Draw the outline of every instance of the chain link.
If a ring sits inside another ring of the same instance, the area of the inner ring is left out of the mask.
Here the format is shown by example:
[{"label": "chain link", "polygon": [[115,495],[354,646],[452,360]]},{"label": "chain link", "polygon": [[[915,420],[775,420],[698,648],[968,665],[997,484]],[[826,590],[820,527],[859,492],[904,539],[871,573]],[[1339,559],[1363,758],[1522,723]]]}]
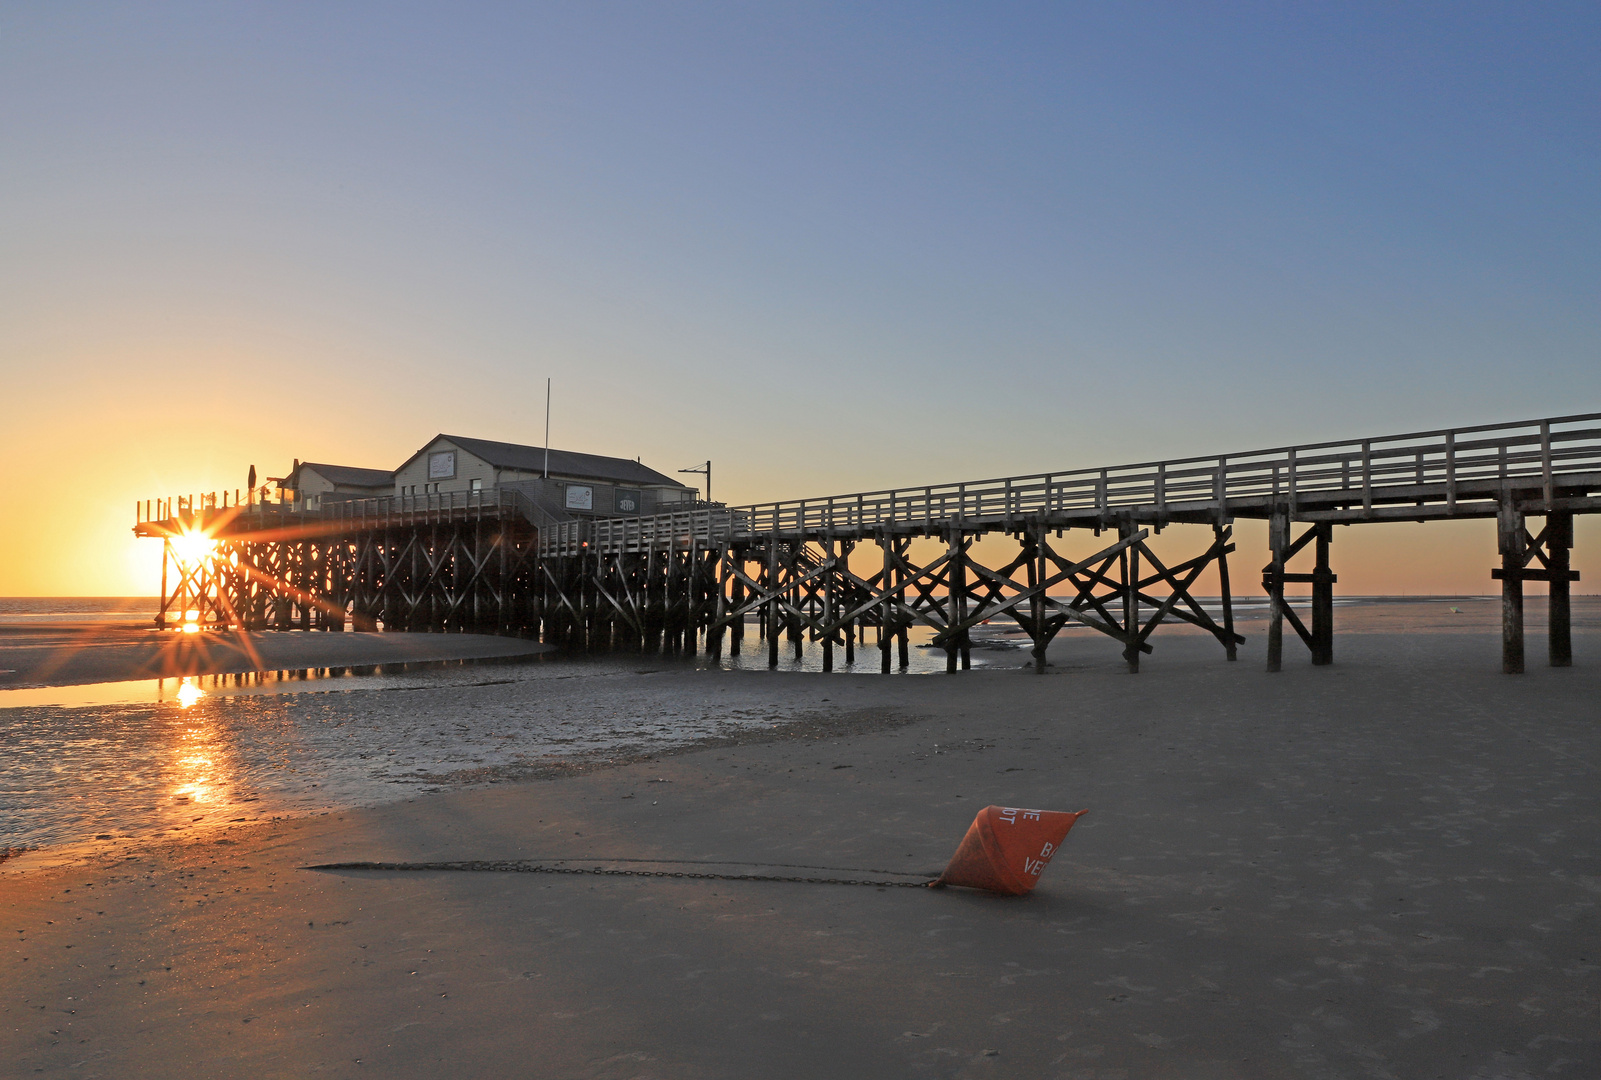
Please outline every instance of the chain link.
[{"label": "chain link", "polygon": [[503,872],[707,880],[775,882],[870,886],[875,887],[929,888],[937,886],[937,879],[918,881],[879,880],[748,874],[729,874],[687,871],[656,871],[557,866],[519,861],[457,861],[453,862],[347,862],[324,864],[304,867],[309,870],[449,871],[464,872]]}]

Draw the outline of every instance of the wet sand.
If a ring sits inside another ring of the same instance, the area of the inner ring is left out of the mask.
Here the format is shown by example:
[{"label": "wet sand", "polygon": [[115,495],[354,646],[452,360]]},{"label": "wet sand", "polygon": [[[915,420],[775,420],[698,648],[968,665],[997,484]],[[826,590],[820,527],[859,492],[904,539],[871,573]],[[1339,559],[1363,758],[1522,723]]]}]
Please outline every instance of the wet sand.
[{"label": "wet sand", "polygon": [[529,640],[486,635],[454,634],[278,632],[214,632],[186,634],[108,623],[62,625],[0,626],[0,689],[29,686],[65,685],[189,676],[533,656],[552,650]]},{"label": "wet sand", "polygon": [[[1105,649],[1067,641],[1044,677],[1012,669],[907,679],[683,670],[594,683],[595,707],[641,686],[665,708],[685,708],[731,692],[765,698],[794,724],[549,779],[471,787],[303,819],[225,824],[178,841],[123,840],[81,853],[47,851],[0,863],[0,1045],[14,1075],[776,1077],[1586,1077],[1601,1074],[1601,955],[1597,955],[1601,820],[1601,636],[1579,634],[1576,668],[1499,676],[1492,634],[1342,634],[1335,667],[1315,670],[1297,653],[1281,675],[1265,676],[1256,651],[1226,665],[1204,639],[1173,637],[1131,678]],[[641,867],[608,859],[733,860],[735,870],[788,862],[879,872],[937,872],[978,808],[987,803],[1089,810],[1032,897],[1010,900],[966,891],[534,874],[333,872],[301,869],[326,861],[570,858],[591,866]]]}]

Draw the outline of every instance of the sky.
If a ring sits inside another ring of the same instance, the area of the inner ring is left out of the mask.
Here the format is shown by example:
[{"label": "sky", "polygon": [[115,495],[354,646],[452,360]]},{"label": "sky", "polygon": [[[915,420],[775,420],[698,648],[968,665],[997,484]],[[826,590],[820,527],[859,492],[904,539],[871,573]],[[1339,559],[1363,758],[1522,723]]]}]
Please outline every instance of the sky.
[{"label": "sky", "polygon": [[[0,454],[0,595],[121,595],[156,591],[160,544],[131,538],[135,500],[244,486],[247,467],[280,477],[294,458],[391,469],[438,432],[540,444],[546,377],[554,380],[553,444],[675,470],[712,458],[718,499],[740,504],[1601,410],[1601,5],[1552,3],[536,4],[209,3],[0,5]],[[1343,592],[1486,593],[1496,547],[1491,523],[1368,527],[1335,554]],[[1584,522],[1573,559],[1592,591],[1601,529]]]}]

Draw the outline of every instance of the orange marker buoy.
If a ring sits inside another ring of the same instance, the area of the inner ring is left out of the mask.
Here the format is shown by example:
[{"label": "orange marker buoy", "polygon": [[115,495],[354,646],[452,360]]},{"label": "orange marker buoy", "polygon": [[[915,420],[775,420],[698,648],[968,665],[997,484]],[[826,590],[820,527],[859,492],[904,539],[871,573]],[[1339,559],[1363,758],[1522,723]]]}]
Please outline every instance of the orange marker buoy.
[{"label": "orange marker buoy", "polygon": [[1077,819],[1088,811],[1060,812],[998,807],[991,805],[979,812],[936,885],[955,885],[982,889],[1007,895],[1022,895],[1031,891]]}]

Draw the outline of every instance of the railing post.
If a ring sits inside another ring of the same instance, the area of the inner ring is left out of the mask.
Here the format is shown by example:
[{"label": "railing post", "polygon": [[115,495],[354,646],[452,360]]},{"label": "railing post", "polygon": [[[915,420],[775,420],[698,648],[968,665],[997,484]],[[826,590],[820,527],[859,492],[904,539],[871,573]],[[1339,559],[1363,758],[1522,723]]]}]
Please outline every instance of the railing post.
[{"label": "railing post", "polygon": [[1287,472],[1289,507],[1289,515],[1292,520],[1296,517],[1298,511],[1297,492],[1297,450],[1294,446],[1288,450],[1288,468]]},{"label": "railing post", "polygon": [[1540,423],[1540,438],[1544,509],[1548,515],[1552,508],[1553,496],[1553,485],[1550,434],[1550,426],[1548,421]]},{"label": "railing post", "polygon": [[1454,514],[1455,510],[1457,485],[1455,471],[1456,459],[1455,432],[1448,432],[1446,436],[1446,498],[1448,514]]},{"label": "railing post", "polygon": [[1372,511],[1371,443],[1369,440],[1363,440],[1362,445],[1363,512],[1365,516],[1371,517]]}]

